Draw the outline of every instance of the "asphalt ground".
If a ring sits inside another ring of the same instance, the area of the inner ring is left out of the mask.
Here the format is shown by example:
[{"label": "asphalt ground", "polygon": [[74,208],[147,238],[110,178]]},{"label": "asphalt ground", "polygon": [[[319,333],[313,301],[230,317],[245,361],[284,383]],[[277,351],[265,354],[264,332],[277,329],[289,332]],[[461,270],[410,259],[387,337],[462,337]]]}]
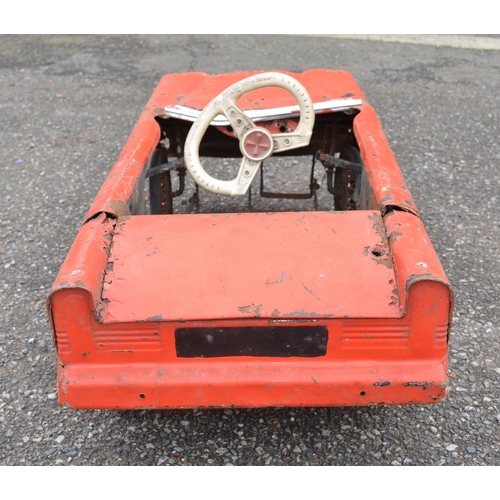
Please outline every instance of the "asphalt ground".
[{"label": "asphalt ground", "polygon": [[[0,171],[0,465],[94,464],[140,465],[499,465],[500,459],[499,257],[500,253],[499,177],[500,155],[500,51],[492,50],[323,37],[259,36],[0,36]],[[434,406],[334,408],[190,410],[176,411],[76,411],[59,405],[56,398],[56,358],[45,308],[46,297],[86,212],[161,75],[189,71],[225,72],[256,69],[283,69],[299,72],[313,68],[345,69],[351,71],[379,115],[435,247],[454,288],[456,301],[450,344],[450,397]]]}]

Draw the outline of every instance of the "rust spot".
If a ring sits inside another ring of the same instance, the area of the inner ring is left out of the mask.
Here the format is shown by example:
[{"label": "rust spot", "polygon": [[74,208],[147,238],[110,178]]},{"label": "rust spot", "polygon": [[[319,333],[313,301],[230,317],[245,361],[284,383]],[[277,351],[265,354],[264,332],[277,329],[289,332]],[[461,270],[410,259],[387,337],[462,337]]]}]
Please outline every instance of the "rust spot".
[{"label": "rust spot", "polygon": [[373,260],[380,264],[384,265],[390,269],[393,269],[393,264],[389,249],[388,241],[383,221],[378,214],[372,213],[369,217],[373,223],[373,229],[381,237],[381,244],[377,245],[374,247],[365,247],[363,253],[367,256],[371,254]]},{"label": "rust spot", "polygon": [[316,319],[271,319],[270,318],[269,323],[273,324],[288,323],[315,323],[319,321]]},{"label": "rust spot", "polygon": [[402,237],[403,235],[403,233],[402,232],[398,232],[394,231],[390,233],[389,238],[388,237],[389,242],[393,242]]},{"label": "rust spot", "polygon": [[382,387],[391,385],[389,381],[386,381],[382,382],[376,382],[372,385],[378,387]]},{"label": "rust spot", "polygon": [[147,318],[146,317],[146,322],[155,322],[162,321],[163,319],[161,315],[154,315],[156,316],[151,316]]},{"label": "rust spot", "polygon": [[370,256],[373,260],[379,264],[384,265],[390,269],[394,268],[393,267],[393,262],[390,254],[387,249],[379,245],[373,247],[366,246],[363,252],[363,255]]},{"label": "rust spot", "polygon": [[280,314],[279,310],[278,310],[275,308],[271,314],[271,317],[274,318],[278,317]]},{"label": "rust spot", "polygon": [[122,229],[122,227],[126,221],[127,222],[130,218],[130,216],[126,215],[122,216],[121,216],[116,224],[116,229]]},{"label": "rust spot", "polygon": [[384,258],[378,258],[377,261],[380,264],[385,266],[389,269],[393,269],[393,263],[391,258],[389,257],[391,256],[387,256]]},{"label": "rust spot", "polygon": [[120,200],[108,200],[108,203],[112,210],[115,217],[119,217],[123,216],[127,214],[127,204]]},{"label": "rust spot", "polygon": [[399,291],[396,286],[395,288],[392,289],[391,294],[389,305],[390,306],[397,305],[399,301]]},{"label": "rust spot", "polygon": [[386,234],[384,224],[382,220],[378,214],[374,213],[370,214],[369,218],[373,223],[373,228],[375,232],[379,235],[383,242],[387,241],[386,240]]},{"label": "rust spot", "polygon": [[379,246],[378,246],[371,248],[371,250],[370,251],[373,256],[377,257],[381,257],[385,255],[386,254],[386,250],[383,248]]},{"label": "rust spot", "polygon": [[314,317],[331,318],[336,316],[333,314],[319,314],[315,312],[313,312],[302,310],[298,310],[296,311],[290,312],[283,315],[283,316],[290,317],[305,317],[309,316]]},{"label": "rust spot", "polygon": [[250,304],[252,305],[238,307],[238,311],[245,314],[253,314],[254,316],[255,317],[260,318],[263,305],[261,304]]},{"label": "rust spot", "polygon": [[163,116],[164,114],[164,110],[161,106],[155,105],[154,104],[152,111],[154,115],[159,116]]},{"label": "rust spot", "polygon": [[406,387],[422,387],[423,390],[426,390],[429,386],[434,385],[434,383],[424,382],[406,382],[408,383],[403,383],[403,386]]},{"label": "rust spot", "polygon": [[101,298],[101,301],[96,306],[93,310],[93,313],[95,318],[97,322],[102,324],[104,322],[103,315],[104,310],[105,306],[109,303],[109,300],[105,298]]},{"label": "rust spot", "polygon": [[406,284],[406,291],[414,284],[423,281],[432,281],[440,283],[444,285],[449,291],[452,298],[453,298],[453,292],[451,288],[450,284],[444,281],[438,276],[436,276],[430,273],[423,274],[411,274],[409,278],[407,279]]}]

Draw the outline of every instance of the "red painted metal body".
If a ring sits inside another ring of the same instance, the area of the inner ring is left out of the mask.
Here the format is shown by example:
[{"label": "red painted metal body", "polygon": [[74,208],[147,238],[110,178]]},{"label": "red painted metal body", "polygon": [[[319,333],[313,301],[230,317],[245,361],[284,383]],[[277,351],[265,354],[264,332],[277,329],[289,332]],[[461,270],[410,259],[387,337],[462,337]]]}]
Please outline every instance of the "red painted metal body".
[{"label": "red painted metal body", "polygon": [[[251,73],[211,76],[199,73],[166,76],[160,82],[92,206],[61,269],[47,303],[59,359],[58,374],[59,402],[78,408],[147,408],[363,405],[433,403],[443,398],[447,391],[447,347],[453,301],[452,291],[375,113],[348,72],[319,70],[292,75],[307,88],[314,102],[348,97],[362,100],[353,119],[352,133],[363,160],[369,190],[365,209],[345,212],[307,212],[169,215],[134,215],[132,208],[149,159],[162,137],[157,117],[163,117],[165,106],[180,104],[201,110],[217,94]],[[328,332],[325,352],[319,356],[259,356],[181,357],[176,346],[176,330],[188,328],[238,329],[240,327],[322,326]],[[265,100],[268,107],[294,105],[287,93],[268,88],[251,93],[241,108],[248,109]]]}]

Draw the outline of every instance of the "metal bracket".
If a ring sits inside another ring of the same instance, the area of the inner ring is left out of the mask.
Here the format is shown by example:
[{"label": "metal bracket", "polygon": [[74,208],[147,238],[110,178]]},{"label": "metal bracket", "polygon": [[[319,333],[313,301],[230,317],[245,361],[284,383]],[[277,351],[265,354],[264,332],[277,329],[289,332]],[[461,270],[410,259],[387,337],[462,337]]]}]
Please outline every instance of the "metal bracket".
[{"label": "metal bracket", "polygon": [[320,161],[327,170],[329,167],[342,168],[357,173],[361,173],[363,168],[362,165],[338,158],[331,155],[326,154],[319,151],[316,155],[316,159]]},{"label": "metal bracket", "polygon": [[146,179],[160,174],[166,171],[176,169],[185,168],[184,158],[179,158],[171,161],[154,167],[149,169],[146,173]]}]

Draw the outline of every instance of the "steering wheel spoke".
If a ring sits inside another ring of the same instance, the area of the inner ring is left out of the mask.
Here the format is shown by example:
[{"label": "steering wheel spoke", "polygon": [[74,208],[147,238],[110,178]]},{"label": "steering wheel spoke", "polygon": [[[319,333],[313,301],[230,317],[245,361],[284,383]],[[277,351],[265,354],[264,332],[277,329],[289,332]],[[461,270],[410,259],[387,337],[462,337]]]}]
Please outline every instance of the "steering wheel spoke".
[{"label": "steering wheel spoke", "polygon": [[243,157],[239,171],[236,180],[237,187],[235,195],[244,195],[247,191],[251,184],[262,162]]},{"label": "steering wheel spoke", "polygon": [[[308,145],[311,137],[315,119],[314,108],[310,97],[303,85],[287,74],[271,72],[258,74],[245,79],[231,86],[209,103],[192,126],[186,139],[184,151],[185,155],[185,165],[197,184],[206,189],[217,194],[233,195],[245,195],[261,163],[273,153],[280,152]],[[300,109],[300,116],[299,123],[294,132],[290,133],[272,135],[266,128],[256,126],[252,120],[237,106],[238,99],[243,95],[253,90],[269,86],[282,88],[290,92],[296,99]],[[240,147],[243,157],[237,177],[230,181],[224,181],[213,178],[202,168],[199,157],[199,149],[203,136],[213,119],[220,114],[224,114],[227,118],[235,135],[240,140]]]},{"label": "steering wheel spoke", "polygon": [[273,153],[281,152],[289,150],[308,145],[311,137],[303,134],[291,133],[285,133],[281,134],[272,134],[273,142]]},{"label": "steering wheel spoke", "polygon": [[255,127],[254,123],[245,113],[240,110],[237,106],[230,102],[222,95],[220,105],[232,128],[236,138],[240,139],[244,133],[251,129]]}]

